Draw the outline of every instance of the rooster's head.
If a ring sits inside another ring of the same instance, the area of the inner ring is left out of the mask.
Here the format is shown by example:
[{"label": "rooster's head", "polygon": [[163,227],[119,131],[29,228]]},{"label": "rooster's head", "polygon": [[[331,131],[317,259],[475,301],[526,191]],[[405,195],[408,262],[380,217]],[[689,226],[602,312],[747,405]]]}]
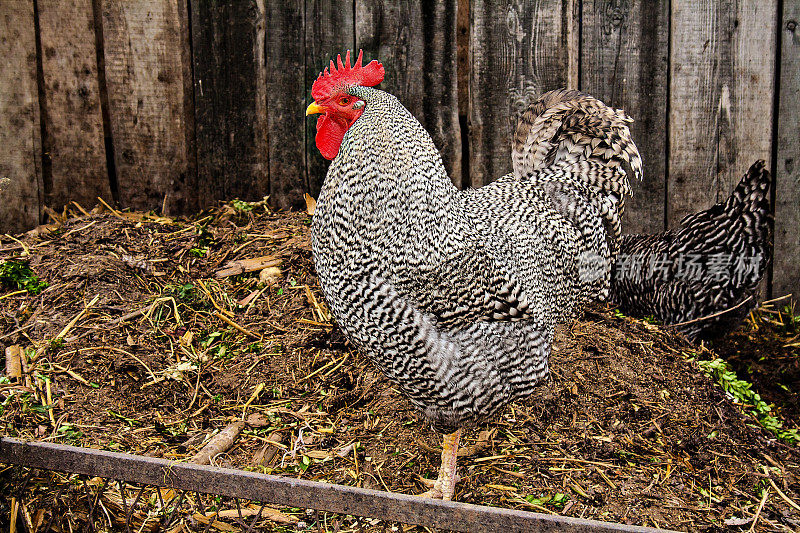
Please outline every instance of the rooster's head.
[{"label": "rooster's head", "polygon": [[338,68],[331,59],[330,66],[320,73],[313,85],[311,94],[315,101],[307,107],[306,115],[321,114],[317,123],[316,145],[325,158],[331,160],[338,154],[341,143],[346,132],[364,111],[365,102],[347,91],[354,86],[375,86],[384,79],[384,67],[375,60],[362,67],[363,50],[359,52],[355,65],[351,66],[350,59],[350,51],[348,51],[343,64],[341,55],[337,56]]}]

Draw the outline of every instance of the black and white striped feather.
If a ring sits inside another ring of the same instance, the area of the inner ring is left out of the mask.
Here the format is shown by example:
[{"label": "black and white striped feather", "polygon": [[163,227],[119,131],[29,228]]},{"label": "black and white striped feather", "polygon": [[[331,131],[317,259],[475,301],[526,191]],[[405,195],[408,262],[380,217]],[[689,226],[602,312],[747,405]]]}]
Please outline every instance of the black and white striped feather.
[{"label": "black and white striped feather", "polygon": [[[460,191],[452,185],[433,142],[417,120],[390,93],[355,85],[347,91],[366,102],[364,113],[345,134],[338,156],[332,162],[316,205],[312,231],[314,258],[324,294],[341,328],[430,420],[438,430],[448,431],[483,420],[508,402],[529,394],[548,374],[548,361],[555,325],[573,316],[585,301],[608,293],[614,240],[603,225],[627,191],[613,154],[572,150],[589,134],[573,135],[572,128],[601,135],[604,124],[614,129],[612,138],[629,139],[626,122],[594,99],[576,108],[592,127],[570,120],[569,98],[563,93],[558,104],[559,135],[571,141],[562,158],[559,138],[549,138],[556,157],[547,163],[521,167],[518,172],[479,189]],[[636,152],[628,139],[608,146]],[[552,125],[545,119],[533,122],[549,133]]]},{"label": "black and white striped feather", "polygon": [[[623,236],[611,286],[611,298],[625,314],[637,317],[652,316],[664,324],[673,325],[691,339],[705,333],[721,333],[739,323],[756,304],[755,293],[771,257],[771,219],[769,199],[771,176],[762,160],[753,164],[727,199],[706,210],[687,216],[674,229],[656,234]],[[706,318],[731,308],[737,308],[712,318]]]}]

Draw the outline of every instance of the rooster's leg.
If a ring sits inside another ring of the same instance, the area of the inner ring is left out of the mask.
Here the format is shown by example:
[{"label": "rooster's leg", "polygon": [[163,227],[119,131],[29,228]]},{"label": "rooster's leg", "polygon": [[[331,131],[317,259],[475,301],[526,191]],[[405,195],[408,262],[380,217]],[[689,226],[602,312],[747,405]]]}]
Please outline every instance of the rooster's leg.
[{"label": "rooster's leg", "polygon": [[456,472],[456,464],[459,441],[461,431],[460,429],[455,432],[444,436],[441,465],[437,479],[430,490],[421,495],[433,498],[440,498],[446,501],[451,500],[454,492],[455,485],[459,478]]}]

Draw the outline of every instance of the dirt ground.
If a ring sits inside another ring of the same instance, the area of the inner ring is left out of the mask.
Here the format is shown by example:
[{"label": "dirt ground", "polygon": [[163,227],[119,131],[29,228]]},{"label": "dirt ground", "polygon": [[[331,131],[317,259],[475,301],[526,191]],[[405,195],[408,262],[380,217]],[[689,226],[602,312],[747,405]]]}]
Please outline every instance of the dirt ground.
[{"label": "dirt ground", "polygon": [[[0,261],[24,261],[48,286],[38,294],[0,286],[0,354],[17,345],[25,351],[22,377],[0,383],[1,434],[174,459],[191,459],[214,432],[243,417],[250,421],[230,450],[213,458],[213,464],[315,480],[408,493],[422,492],[420,477],[436,477],[440,439],[385,378],[348,344],[327,313],[314,272],[307,213],[273,214],[264,205],[236,202],[186,221],[119,212],[67,213],[55,224],[16,238],[0,237]],[[797,531],[800,525],[800,449],[777,439],[700,369],[695,359],[728,358],[740,378],[749,380],[788,430],[800,424],[800,372],[796,332],[774,310],[764,309],[727,338],[698,347],[657,326],[624,317],[598,305],[559,331],[551,363],[553,381],[525,401],[508,406],[493,422],[466,431],[457,501],[690,531],[748,531],[756,514],[755,531]]]}]

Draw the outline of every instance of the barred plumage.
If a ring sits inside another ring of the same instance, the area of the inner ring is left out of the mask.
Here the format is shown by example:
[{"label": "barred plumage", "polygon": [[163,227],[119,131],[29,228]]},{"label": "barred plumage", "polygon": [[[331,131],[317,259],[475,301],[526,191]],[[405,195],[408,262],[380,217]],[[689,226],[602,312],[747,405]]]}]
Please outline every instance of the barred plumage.
[{"label": "barred plumage", "polygon": [[546,94],[522,118],[515,145],[515,173],[479,189],[460,191],[451,184],[430,136],[396,98],[377,89],[353,85],[345,92],[366,102],[363,112],[347,131],[332,162],[316,206],[312,230],[315,261],[324,294],[341,328],[440,430],[449,431],[487,418],[508,402],[530,393],[548,374],[548,358],[556,324],[570,318],[587,299],[607,295],[622,198],[629,190],[628,179],[642,174],[638,153],[628,134],[627,117],[583,93],[561,91]]},{"label": "barred plumage", "polygon": [[[639,317],[652,316],[664,324],[673,325],[691,339],[705,333],[721,333],[739,323],[755,305],[754,294],[765,272],[771,253],[771,218],[769,200],[771,176],[763,161],[757,161],[751,167],[728,198],[706,210],[685,217],[676,228],[656,234],[623,236],[612,282],[610,299],[619,305],[623,313]],[[733,308],[731,312],[707,319],[712,315]]]}]

